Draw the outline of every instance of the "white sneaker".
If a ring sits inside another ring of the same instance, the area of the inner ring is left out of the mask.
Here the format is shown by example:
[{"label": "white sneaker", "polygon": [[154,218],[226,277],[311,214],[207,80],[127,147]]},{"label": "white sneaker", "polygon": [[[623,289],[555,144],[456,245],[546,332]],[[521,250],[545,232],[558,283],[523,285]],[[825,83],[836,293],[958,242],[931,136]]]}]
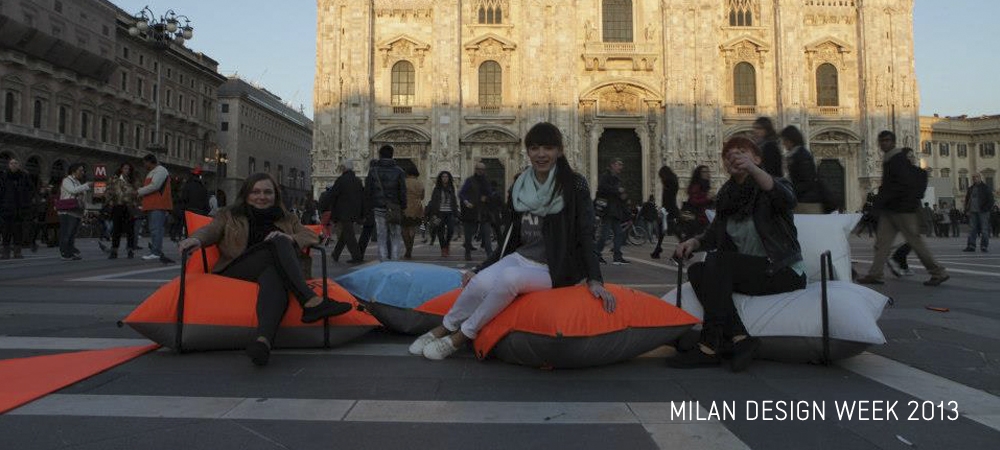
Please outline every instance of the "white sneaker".
[{"label": "white sneaker", "polygon": [[426,346],[431,342],[437,339],[431,332],[427,332],[419,337],[410,345],[408,350],[411,355],[419,356],[423,355],[423,351]]},{"label": "white sneaker", "polygon": [[160,255],[150,254],[146,255],[141,258],[144,260],[150,261],[148,260],[158,260],[162,257]]},{"label": "white sneaker", "polygon": [[435,339],[426,345],[423,350],[423,356],[428,359],[437,361],[438,360],[442,360],[457,351],[457,349],[452,343],[450,336],[447,336],[443,338]]}]

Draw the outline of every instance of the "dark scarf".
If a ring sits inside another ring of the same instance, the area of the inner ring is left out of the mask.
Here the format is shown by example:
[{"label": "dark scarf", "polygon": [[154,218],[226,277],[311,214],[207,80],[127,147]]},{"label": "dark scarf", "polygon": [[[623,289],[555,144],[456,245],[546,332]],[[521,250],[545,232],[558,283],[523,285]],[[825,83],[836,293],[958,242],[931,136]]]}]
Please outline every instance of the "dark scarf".
[{"label": "dark scarf", "polygon": [[730,178],[721,188],[716,198],[718,211],[719,215],[724,215],[738,220],[742,220],[752,215],[757,197],[760,191],[759,186],[749,175],[742,184],[737,183],[734,179]]},{"label": "dark scarf", "polygon": [[279,230],[274,223],[283,218],[284,214],[281,208],[276,205],[268,208],[262,209],[247,205],[247,216],[249,224],[249,231],[247,243],[248,248],[261,242],[272,232]]}]

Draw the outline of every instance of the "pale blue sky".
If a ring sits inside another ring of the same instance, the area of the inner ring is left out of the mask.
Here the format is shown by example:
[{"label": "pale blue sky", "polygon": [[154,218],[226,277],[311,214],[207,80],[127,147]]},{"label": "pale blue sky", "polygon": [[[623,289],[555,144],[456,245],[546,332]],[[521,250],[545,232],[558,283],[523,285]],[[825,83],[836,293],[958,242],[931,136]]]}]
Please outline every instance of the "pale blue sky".
[{"label": "pale blue sky", "polygon": [[[316,2],[312,0],[111,0],[127,11],[137,11],[147,4],[158,16],[170,8],[191,18],[196,37],[187,45],[219,61],[221,74],[238,73],[243,79],[258,83],[293,105],[303,105],[308,116],[312,114],[312,91],[315,63]],[[996,57],[1000,34],[996,21],[1000,14],[1000,2],[993,0],[916,0],[914,23],[916,67],[921,96],[921,115],[1000,114],[1000,89],[995,81],[1000,71],[1000,58]]]}]

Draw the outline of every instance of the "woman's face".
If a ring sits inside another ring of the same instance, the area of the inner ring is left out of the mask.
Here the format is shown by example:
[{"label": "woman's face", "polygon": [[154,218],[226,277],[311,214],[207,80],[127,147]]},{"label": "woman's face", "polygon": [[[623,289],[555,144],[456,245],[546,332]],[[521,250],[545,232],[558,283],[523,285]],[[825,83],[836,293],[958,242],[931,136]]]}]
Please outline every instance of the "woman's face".
[{"label": "woman's face", "polygon": [[81,180],[84,178],[85,172],[85,168],[81,166],[76,169],[73,173],[74,178]]},{"label": "woman's face", "polygon": [[275,189],[273,183],[269,180],[261,180],[254,184],[248,196],[247,203],[256,208],[261,209],[269,208],[275,205],[276,197]]},{"label": "woman's face", "polygon": [[747,173],[745,169],[738,168],[736,164],[738,160],[748,158],[752,160],[755,165],[759,165],[761,162],[761,158],[754,153],[751,149],[744,147],[737,146],[729,150],[724,157],[724,165],[727,172],[731,175],[735,176],[745,174]]},{"label": "woman's face", "polygon": [[557,159],[562,156],[563,152],[561,148],[555,146],[545,145],[533,145],[527,148],[528,157],[536,174],[548,174],[556,164]]},{"label": "woman's face", "polygon": [[132,167],[130,165],[126,165],[122,167],[122,173],[125,175],[130,175],[132,171]]},{"label": "woman's face", "polygon": [[441,175],[441,179],[442,185],[447,185],[451,182],[450,175],[446,173],[445,173]]}]

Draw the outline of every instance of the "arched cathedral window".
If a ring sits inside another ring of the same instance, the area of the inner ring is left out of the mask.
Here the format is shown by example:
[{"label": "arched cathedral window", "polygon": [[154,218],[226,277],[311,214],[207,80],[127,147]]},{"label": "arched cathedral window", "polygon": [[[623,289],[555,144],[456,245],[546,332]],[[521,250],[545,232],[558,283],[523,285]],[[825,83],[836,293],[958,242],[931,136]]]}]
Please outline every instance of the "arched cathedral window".
[{"label": "arched cathedral window", "polygon": [[816,75],[817,101],[817,106],[837,107],[839,103],[838,71],[832,64],[824,63],[817,68]]},{"label": "arched cathedral window", "polygon": [[479,102],[481,106],[488,107],[499,107],[502,103],[502,70],[499,64],[495,61],[486,61],[480,65],[479,72]]},{"label": "arched cathedral window", "polygon": [[394,64],[391,71],[391,102],[392,106],[413,106],[415,97],[415,71],[411,62],[403,60]]},{"label": "arched cathedral window", "polygon": [[754,106],[757,104],[756,91],[756,76],[754,67],[749,63],[745,62],[741,62],[734,67],[733,75],[734,89],[734,105],[741,106]]},{"label": "arched cathedral window", "polygon": [[602,8],[603,38],[603,42],[633,42],[633,6],[631,0],[603,0]]},{"label": "arched cathedral window", "polygon": [[473,6],[476,16],[478,24],[503,24],[503,11],[508,10],[509,6],[508,0],[476,0]]},{"label": "arched cathedral window", "polygon": [[749,27],[754,26],[754,17],[759,15],[759,6],[757,0],[727,0],[727,7],[729,22],[729,26],[736,27]]}]

